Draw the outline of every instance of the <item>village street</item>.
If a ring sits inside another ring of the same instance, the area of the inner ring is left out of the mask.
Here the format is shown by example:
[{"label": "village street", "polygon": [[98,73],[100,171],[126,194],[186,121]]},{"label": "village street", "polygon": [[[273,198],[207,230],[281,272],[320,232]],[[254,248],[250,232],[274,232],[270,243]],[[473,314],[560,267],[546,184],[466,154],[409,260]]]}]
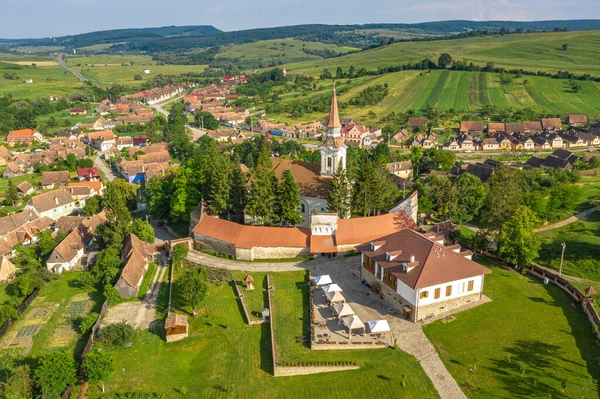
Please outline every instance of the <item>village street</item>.
[{"label": "village street", "polygon": [[[442,399],[462,399],[466,397],[456,382],[445,367],[435,349],[423,332],[421,323],[416,324],[405,320],[381,298],[362,285],[359,275],[360,269],[360,257],[319,258],[309,261],[277,263],[243,262],[214,257],[197,251],[190,251],[187,258],[193,262],[212,267],[234,270],[241,270],[249,272],[277,272],[307,270],[313,275],[329,274],[334,282],[340,285],[347,300],[358,316],[364,321],[371,320],[386,319],[391,327],[394,337],[399,348],[412,355],[417,359],[428,376]],[[486,299],[479,304],[490,300]]]},{"label": "village street", "polygon": [[112,170],[99,158],[101,157],[96,157],[94,160],[94,165],[100,169],[108,181],[113,181],[116,177]]}]

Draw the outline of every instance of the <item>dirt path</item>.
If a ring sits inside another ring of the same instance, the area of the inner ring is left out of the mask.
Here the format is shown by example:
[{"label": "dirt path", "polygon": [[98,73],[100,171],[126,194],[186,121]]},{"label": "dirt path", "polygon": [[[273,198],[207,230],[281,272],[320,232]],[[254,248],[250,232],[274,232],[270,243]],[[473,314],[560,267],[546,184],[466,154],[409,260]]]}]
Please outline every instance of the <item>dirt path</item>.
[{"label": "dirt path", "polygon": [[577,214],[576,215],[564,220],[550,225],[535,229],[533,229],[533,232],[540,232],[554,229],[562,227],[576,222],[582,220],[587,220],[590,214],[596,211],[600,211],[600,206],[596,206],[596,207],[589,209]]}]

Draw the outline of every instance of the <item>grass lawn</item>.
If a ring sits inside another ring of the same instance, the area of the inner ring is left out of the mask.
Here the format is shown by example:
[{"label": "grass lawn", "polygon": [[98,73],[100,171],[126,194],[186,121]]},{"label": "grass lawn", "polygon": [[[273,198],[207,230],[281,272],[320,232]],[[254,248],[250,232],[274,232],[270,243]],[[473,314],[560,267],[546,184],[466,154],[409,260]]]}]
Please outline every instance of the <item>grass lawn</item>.
[{"label": "grass lawn", "polygon": [[600,259],[598,255],[600,252],[600,212],[595,212],[590,215],[588,220],[584,221],[579,221],[563,227],[538,233],[538,235],[542,242],[542,248],[540,252],[539,263],[545,266],[558,269],[559,267],[561,252],[561,243],[566,243],[566,247],[563,266],[563,273],[567,275],[600,281]]},{"label": "grass lawn", "polygon": [[[435,346],[442,360],[469,398],[515,398],[551,397],[598,398],[598,388],[591,380],[600,378],[600,367],[598,360],[600,349],[587,319],[582,310],[571,306],[572,298],[554,285],[544,286],[539,279],[521,276],[510,270],[499,267],[486,258],[478,258],[479,262],[491,268],[492,274],[486,276],[484,292],[494,301],[457,315],[455,320],[449,323],[436,322],[423,328],[426,334]],[[566,392],[561,393],[562,383],[567,380]],[[476,371],[471,370],[477,361]]]},{"label": "grass lawn", "polygon": [[[367,391],[379,397],[433,398],[438,396],[415,359],[398,350],[388,349],[355,352],[343,351],[313,353],[302,345],[292,351],[306,358],[356,359],[361,366],[360,370],[296,377],[274,378],[272,374],[269,325],[248,326],[244,321],[230,283],[212,284],[197,317],[191,321],[189,339],[166,345],[162,337],[149,332],[140,332],[131,347],[114,350],[116,373],[106,384],[107,392],[160,392],[169,397],[186,397],[177,393],[184,386],[189,397],[208,398],[287,398],[292,397],[305,398],[322,396],[324,386],[330,392],[344,393],[340,397],[359,397]],[[295,336],[302,335],[304,274],[300,272],[274,274],[277,313],[284,319],[277,319],[278,324],[290,323],[288,327],[279,331],[281,342],[288,341],[291,349],[295,344]],[[101,391],[93,385],[88,392],[90,398],[101,397]],[[401,373],[407,373],[406,388],[400,386]],[[257,286],[264,274],[252,273]],[[243,278],[244,272],[234,274],[234,278]],[[176,271],[177,278],[182,272]]]},{"label": "grass lawn", "polygon": [[29,174],[15,177],[11,179],[6,179],[0,178],[0,198],[4,199],[5,194],[8,187],[8,181],[11,180],[14,186],[18,185],[24,181],[27,181],[32,184],[34,188],[37,188],[41,180],[41,173],[32,173],[34,174]]}]

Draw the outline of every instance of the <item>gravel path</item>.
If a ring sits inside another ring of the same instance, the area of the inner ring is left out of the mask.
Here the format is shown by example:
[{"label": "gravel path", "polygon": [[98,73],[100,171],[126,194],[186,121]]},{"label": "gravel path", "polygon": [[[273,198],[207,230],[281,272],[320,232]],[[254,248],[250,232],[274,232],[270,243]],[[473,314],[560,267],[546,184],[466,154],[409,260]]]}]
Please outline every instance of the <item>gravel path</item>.
[{"label": "gravel path", "polygon": [[365,321],[381,319],[387,319],[399,348],[412,355],[418,360],[426,374],[430,379],[442,399],[466,399],[466,397],[441,360],[434,347],[423,332],[421,324],[416,324],[402,319],[394,309],[377,295],[373,295],[366,287],[362,285],[359,277],[360,265],[360,257],[334,258],[319,258],[309,261],[277,263],[259,262],[244,262],[225,259],[216,257],[192,250],[188,255],[188,260],[207,266],[232,270],[241,270],[251,272],[272,272],[295,271],[308,269],[313,275],[329,274],[334,282],[341,286],[345,297],[359,317]]}]

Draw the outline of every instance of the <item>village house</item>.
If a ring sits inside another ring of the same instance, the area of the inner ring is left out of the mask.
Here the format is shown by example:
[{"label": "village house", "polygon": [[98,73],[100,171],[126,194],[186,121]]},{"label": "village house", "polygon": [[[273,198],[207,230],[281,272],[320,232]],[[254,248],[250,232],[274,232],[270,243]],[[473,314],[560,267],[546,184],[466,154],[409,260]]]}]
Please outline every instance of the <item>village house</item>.
[{"label": "village house", "polygon": [[489,122],[488,124],[487,131],[488,129],[488,134],[493,135],[497,133],[506,132],[506,127],[504,123]]},{"label": "village house", "polygon": [[125,148],[129,148],[133,146],[133,138],[128,136],[124,136],[122,137],[117,137],[115,140],[115,145],[119,151],[120,151]]},{"label": "village house", "polygon": [[409,138],[409,134],[407,130],[405,129],[402,130],[398,132],[390,138],[390,144],[395,145],[400,145]]},{"label": "village house", "polygon": [[6,167],[3,173],[3,178],[6,179],[11,179],[18,176],[25,174],[24,170],[21,166],[14,162],[9,162],[6,166]]},{"label": "village house", "polygon": [[6,165],[13,157],[13,156],[12,152],[2,145],[0,145],[0,166]]},{"label": "village house", "polygon": [[575,162],[580,158],[575,155],[570,151],[562,149],[556,149],[553,153],[544,159],[533,156],[525,162],[525,166],[529,168],[542,168],[560,170],[571,171]]},{"label": "village house", "polygon": [[106,150],[115,144],[115,133],[111,130],[102,130],[104,131],[99,131],[87,133],[82,136],[84,142],[89,145],[93,147],[102,151]]},{"label": "village house", "polygon": [[482,140],[481,147],[483,151],[486,151],[499,150],[500,148],[498,141],[494,138],[485,138]]},{"label": "village house", "polygon": [[400,311],[404,318],[416,322],[433,317],[481,300],[484,283],[484,276],[492,272],[471,260],[472,255],[470,251],[461,252],[460,245],[444,246],[442,237],[436,237],[434,233],[422,234],[410,229],[405,229],[381,237],[356,247],[361,253],[361,279],[371,284],[389,303]]},{"label": "village house", "polygon": [[6,140],[7,143],[10,147],[27,145],[25,146],[32,146],[35,136],[34,136],[36,132],[32,129],[21,129],[19,130],[15,130],[9,131]]},{"label": "village house", "polygon": [[513,137],[506,134],[500,134],[502,133],[495,135],[495,139],[497,142],[500,150],[509,150],[514,149],[512,138]]},{"label": "village house", "polygon": [[451,139],[447,144],[445,149],[451,151],[460,151],[460,145],[456,139]]},{"label": "village house", "polygon": [[76,210],[75,202],[67,190],[63,188],[41,194],[31,198],[25,207],[25,209],[32,210],[40,217],[48,217],[54,220],[56,220],[62,216],[68,215],[72,213]]},{"label": "village house", "polygon": [[407,122],[413,131],[417,131],[418,130],[422,127],[426,128],[428,123],[428,119],[426,118],[422,118],[410,117]]},{"label": "village house", "polygon": [[67,171],[50,171],[46,172],[42,172],[41,183],[41,187],[44,189],[52,189],[56,186],[64,186],[69,182],[70,178],[70,173]]},{"label": "village house", "polygon": [[505,126],[505,132],[511,134],[517,133],[520,134],[525,134],[526,130],[524,124],[522,123],[506,123]]},{"label": "village house", "polygon": [[562,148],[563,146],[563,138],[558,134],[546,132],[544,132],[540,135],[549,142],[552,148]]},{"label": "village house", "polygon": [[360,144],[358,145],[362,147],[364,138],[368,136],[370,133],[369,129],[362,125],[352,124],[341,128],[341,136],[344,142],[348,143],[352,142]]},{"label": "village house", "polygon": [[462,140],[460,144],[460,147],[461,151],[469,152],[472,151],[476,150],[476,145],[472,138],[469,136],[465,136]]},{"label": "village house", "polygon": [[584,114],[569,114],[567,119],[567,123],[572,126],[575,127],[582,127],[586,125],[587,123],[587,116]]},{"label": "village house", "polygon": [[[97,195],[102,196],[103,194],[103,186],[102,181],[99,180],[95,181],[88,181],[74,182],[68,183],[68,188],[79,187],[87,187],[91,190],[90,193],[96,193],[92,195]],[[71,192],[73,192],[72,189]]]},{"label": "village house", "polygon": [[439,143],[438,142],[437,136],[436,134],[432,132],[426,138],[422,140],[421,145],[424,149],[428,149],[437,147]]},{"label": "village house", "polygon": [[459,130],[461,134],[469,134],[478,135],[482,134],[483,130],[483,122],[475,121],[461,121]]},{"label": "village house", "polygon": [[564,134],[560,136],[562,137],[563,143],[564,148],[580,148],[588,146],[588,143],[582,138],[576,135]]},{"label": "village house", "polygon": [[517,139],[521,146],[523,150],[534,150],[535,146],[535,144],[534,140],[530,137],[523,134],[514,133],[513,136]]},{"label": "village house", "polygon": [[16,273],[16,268],[14,264],[8,259],[8,257],[4,255],[0,255],[0,283],[5,283],[12,279]]},{"label": "village house", "polygon": [[146,243],[133,234],[130,234],[125,240],[123,249],[121,253],[121,257],[125,263],[115,287],[119,293],[124,298],[128,298],[137,296],[144,276],[148,269],[149,262],[153,261],[157,251],[153,244]]},{"label": "village house", "polygon": [[22,196],[26,196],[32,194],[35,190],[33,186],[27,181],[23,181],[23,182],[16,186],[17,189]]},{"label": "village house", "polygon": [[561,118],[542,118],[541,121],[542,128],[545,130],[562,130],[562,123],[560,119]]},{"label": "village house", "polygon": [[94,167],[90,168],[81,168],[77,169],[78,180],[81,181],[96,181],[101,180],[101,176],[99,172],[98,168]]},{"label": "village house", "polygon": [[387,167],[390,173],[403,179],[408,180],[412,179],[413,173],[413,166],[411,161],[403,161],[397,162],[387,163]]},{"label": "village house", "polygon": [[66,238],[57,245],[49,257],[46,265],[48,270],[56,274],[60,274],[66,271],[71,271],[76,266],[83,256],[85,251],[85,245],[83,239],[83,234],[77,229],[75,229],[69,233]]},{"label": "village house", "polygon": [[527,133],[532,134],[536,134],[541,133],[543,129],[542,124],[540,121],[526,121],[522,123],[526,134]]},{"label": "village house", "polygon": [[71,109],[70,111],[70,115],[73,116],[83,116],[87,114],[87,111],[84,109]]},{"label": "village house", "polygon": [[597,134],[589,133],[585,131],[574,130],[576,131],[572,131],[569,133],[575,136],[576,136],[585,142],[587,146],[599,146],[600,144],[600,138]]}]

